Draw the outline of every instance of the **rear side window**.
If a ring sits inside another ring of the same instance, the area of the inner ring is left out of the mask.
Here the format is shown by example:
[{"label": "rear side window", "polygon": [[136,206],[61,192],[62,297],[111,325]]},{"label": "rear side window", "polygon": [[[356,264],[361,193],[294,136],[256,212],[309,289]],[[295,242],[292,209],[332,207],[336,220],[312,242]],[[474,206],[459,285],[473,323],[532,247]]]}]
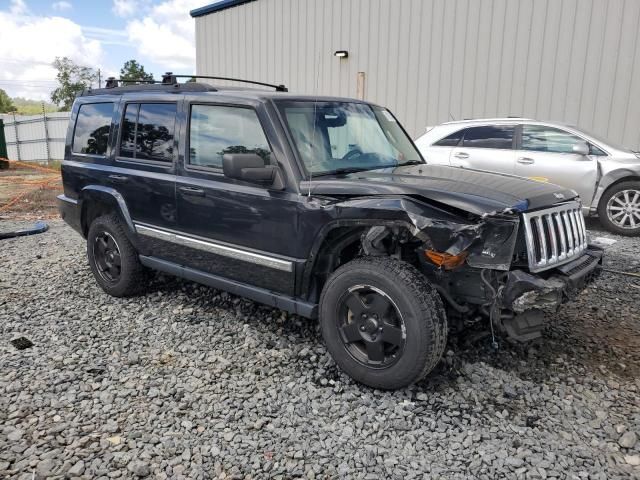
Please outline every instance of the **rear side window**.
[{"label": "rear side window", "polygon": [[256,153],[267,161],[270,154],[270,148],[256,113],[253,109],[246,108],[212,105],[192,105],[191,112],[189,138],[189,164],[193,166],[216,168],[222,168],[222,156],[227,153]]},{"label": "rear side window", "polygon": [[123,121],[119,156],[127,158],[165,162],[173,162],[176,104],[166,103],[130,103],[126,105]]},{"label": "rear side window", "polygon": [[72,148],[73,153],[97,155],[106,155],[114,104],[110,102],[108,103],[102,103],[84,104],[80,106],[77,117],[74,133]]},{"label": "rear side window", "polygon": [[564,131],[556,128],[537,125],[523,125],[522,132],[522,144],[521,149],[526,150],[542,152],[565,153],[573,154],[573,145],[580,143],[586,143],[581,138]]},{"label": "rear side window", "polygon": [[457,146],[462,138],[463,134],[463,130],[460,130],[438,141],[433,144],[435,146],[441,146],[452,147]]},{"label": "rear side window", "polygon": [[509,126],[485,126],[468,128],[465,132],[462,144],[465,147],[480,148],[503,149],[512,149],[515,126],[507,125]]}]

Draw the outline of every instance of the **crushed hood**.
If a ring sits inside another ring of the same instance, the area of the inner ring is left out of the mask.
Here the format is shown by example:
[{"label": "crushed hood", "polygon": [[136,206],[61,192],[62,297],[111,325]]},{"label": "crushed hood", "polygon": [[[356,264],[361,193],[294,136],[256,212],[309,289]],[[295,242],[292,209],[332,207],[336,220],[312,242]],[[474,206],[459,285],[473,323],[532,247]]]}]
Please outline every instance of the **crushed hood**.
[{"label": "crushed hood", "polygon": [[[319,177],[312,180],[312,193],[318,195],[349,195],[353,196],[366,195],[415,195],[441,203],[465,211],[480,215],[507,210],[524,211],[544,207],[576,197],[576,193],[572,190],[552,184],[539,182],[516,176],[455,167],[428,165],[424,164],[380,169],[354,173]],[[303,182],[301,187],[305,192],[308,188],[308,182]]]}]

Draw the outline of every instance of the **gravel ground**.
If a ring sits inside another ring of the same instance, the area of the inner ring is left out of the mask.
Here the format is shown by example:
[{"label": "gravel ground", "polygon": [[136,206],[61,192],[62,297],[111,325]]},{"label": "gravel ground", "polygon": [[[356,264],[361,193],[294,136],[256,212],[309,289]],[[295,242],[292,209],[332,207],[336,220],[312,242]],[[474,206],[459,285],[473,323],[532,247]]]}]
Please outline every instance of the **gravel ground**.
[{"label": "gravel ground", "polygon": [[[160,276],[154,280],[146,297],[113,299],[98,289],[87,266],[82,238],[56,219],[47,234],[0,241],[0,478],[258,478],[551,478],[592,479],[640,478],[640,311],[640,278],[607,273],[555,316],[542,341],[522,347],[502,342],[498,351],[492,351],[487,338],[471,343],[468,338],[451,338],[445,359],[425,382],[397,392],[383,392],[360,386],[338,371],[325,350],[315,323],[198,285]],[[608,248],[607,267],[619,270],[639,272],[640,240],[605,235],[619,241]],[[34,345],[19,351],[9,341],[24,336]]]}]

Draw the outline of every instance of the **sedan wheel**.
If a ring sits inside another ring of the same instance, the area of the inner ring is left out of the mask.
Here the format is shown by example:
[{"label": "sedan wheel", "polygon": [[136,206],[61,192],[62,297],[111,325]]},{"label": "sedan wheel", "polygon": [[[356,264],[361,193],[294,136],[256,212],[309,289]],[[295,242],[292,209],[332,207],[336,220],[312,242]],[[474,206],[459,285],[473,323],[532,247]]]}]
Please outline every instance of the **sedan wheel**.
[{"label": "sedan wheel", "polygon": [[640,190],[621,190],[611,197],[607,203],[607,218],[615,225],[624,229],[635,229],[640,227]]}]

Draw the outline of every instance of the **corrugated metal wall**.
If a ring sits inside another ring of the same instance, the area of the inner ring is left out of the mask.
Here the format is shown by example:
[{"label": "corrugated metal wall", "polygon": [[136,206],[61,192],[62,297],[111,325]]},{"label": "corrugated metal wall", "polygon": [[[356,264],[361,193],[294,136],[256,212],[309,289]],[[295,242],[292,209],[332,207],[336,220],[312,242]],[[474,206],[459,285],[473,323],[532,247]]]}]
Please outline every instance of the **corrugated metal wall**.
[{"label": "corrugated metal wall", "polygon": [[[640,146],[640,0],[259,0],[196,18],[197,73],[230,76],[287,84],[292,92],[356,96],[357,72],[365,72],[365,98],[391,108],[414,137],[420,135],[425,127],[453,119],[515,115],[569,122],[637,150]],[[341,60],[333,56],[334,50],[348,50],[350,57]]]},{"label": "corrugated metal wall", "polygon": [[64,150],[66,135],[70,112],[55,112],[46,114],[46,125],[44,115],[34,115],[24,116],[8,114],[0,116],[3,120],[5,137],[7,146],[8,159],[42,163],[51,160],[62,160],[64,156]]}]

